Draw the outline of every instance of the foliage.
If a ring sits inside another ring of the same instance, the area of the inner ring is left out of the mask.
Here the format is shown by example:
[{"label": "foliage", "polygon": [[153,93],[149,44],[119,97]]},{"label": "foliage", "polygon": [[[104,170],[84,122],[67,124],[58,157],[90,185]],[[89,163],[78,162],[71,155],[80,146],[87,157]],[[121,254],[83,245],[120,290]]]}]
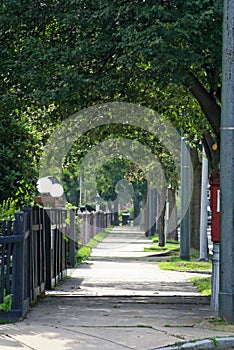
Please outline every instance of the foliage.
[{"label": "foliage", "polygon": [[6,312],[7,312],[11,309],[12,299],[12,294],[10,294],[5,296],[4,295],[4,299],[3,303],[0,304],[0,310]]},{"label": "foliage", "polygon": [[[147,1],[139,0],[123,1],[115,0],[111,2],[106,0],[95,1],[47,0],[41,1],[2,0],[0,7],[0,40],[2,49],[0,83],[0,116],[3,116],[2,131],[9,130],[8,139],[12,138],[10,130],[14,130],[14,136],[19,135],[20,142],[12,148],[11,142],[3,139],[0,151],[0,159],[5,168],[0,189],[3,197],[0,202],[8,198],[16,199],[19,204],[29,198],[35,185],[35,171],[33,165],[40,155],[40,150],[59,121],[63,120],[71,114],[85,107],[105,102],[121,101],[137,103],[157,110],[170,120],[178,130],[185,129],[190,136],[191,143],[197,146],[205,133],[213,128],[218,137],[220,114],[219,92],[220,88],[222,4],[219,0],[176,1]],[[104,139],[107,127],[100,132],[90,132],[77,142],[76,148],[80,153],[74,151],[65,165],[64,179],[67,197],[75,204],[78,192],[78,188],[75,181],[79,171],[77,165],[90,147]],[[142,132],[126,128],[120,131],[155,150],[155,154],[163,155],[160,159],[169,178],[176,185],[177,175],[173,176],[173,168],[170,156],[164,148],[160,153],[160,144]],[[38,140],[36,149],[31,150],[34,139]],[[113,125],[111,132],[116,136],[116,129]],[[14,119],[16,112],[20,115],[19,120]],[[30,135],[36,130],[39,135]],[[209,122],[203,116],[203,111]],[[17,123],[21,125],[18,131]],[[31,128],[29,133],[28,121]]]},{"label": "foliage", "polygon": [[0,207],[0,220],[3,220],[7,219],[14,218],[15,214],[17,211],[17,206],[13,199],[9,198],[8,199],[3,201],[2,205]]},{"label": "foliage", "polygon": [[84,246],[79,249],[77,253],[76,258],[77,265],[79,265],[85,262],[90,255],[91,253],[91,248],[87,246]]},{"label": "foliage", "polygon": [[[111,200],[112,201],[116,199],[121,192],[121,196],[122,197],[125,191],[126,202],[122,204],[125,204],[131,200],[134,196],[140,198],[145,195],[146,189],[146,180],[144,175],[142,171],[134,164],[130,160],[120,158],[109,162],[99,169],[97,176],[97,188],[99,192],[101,197],[107,200]],[[121,181],[123,185],[123,191],[121,191]],[[131,183],[133,191],[135,192],[131,193]],[[125,183],[121,180],[125,179]],[[127,188],[127,183],[129,184],[128,189]]]},{"label": "foliage", "polygon": [[2,204],[4,208],[9,209],[13,204],[18,207],[26,203],[26,201],[30,200],[32,194],[35,190],[37,173],[35,167],[35,163],[34,159],[36,138],[35,137],[26,124],[22,124],[17,116],[12,115],[6,116],[1,115],[1,110],[0,112],[0,162],[1,166],[0,173],[0,204]]},{"label": "foliage", "polygon": [[[97,2],[91,0],[83,2],[46,0],[42,3],[38,2],[23,2],[19,0],[2,1],[0,9],[1,19],[1,41],[3,54],[1,60],[3,69],[2,84],[5,102],[9,104],[12,99],[20,104],[48,106],[52,104],[58,107],[63,114],[62,118],[87,105],[117,100],[132,102],[139,102],[154,108],[160,95],[162,88],[172,83],[170,91],[175,91],[184,82],[190,78],[189,71],[197,75],[205,87],[217,90],[217,77],[214,71],[221,68],[221,42],[222,6],[219,1],[202,0],[193,2],[177,0],[172,3],[168,1],[148,1],[136,0],[127,2],[102,0]],[[185,107],[183,101],[189,93],[185,90],[180,97],[181,109]],[[165,99],[168,107],[174,105],[170,97]],[[172,111],[177,111],[178,103]],[[196,121],[196,116],[191,116],[192,120]]]}]

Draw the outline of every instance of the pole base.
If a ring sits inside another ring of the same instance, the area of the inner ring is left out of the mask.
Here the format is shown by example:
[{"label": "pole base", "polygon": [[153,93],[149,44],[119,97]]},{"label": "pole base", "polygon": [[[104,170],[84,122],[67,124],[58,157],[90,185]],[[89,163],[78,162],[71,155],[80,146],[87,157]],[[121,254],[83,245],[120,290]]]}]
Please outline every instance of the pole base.
[{"label": "pole base", "polygon": [[183,260],[190,261],[190,256],[188,255],[180,255],[180,259]]},{"label": "pole base", "polygon": [[210,260],[207,258],[199,258],[198,261],[201,262],[208,262]]},{"label": "pole base", "polygon": [[234,322],[234,293],[219,293],[219,317],[221,317],[224,321],[233,322]]}]

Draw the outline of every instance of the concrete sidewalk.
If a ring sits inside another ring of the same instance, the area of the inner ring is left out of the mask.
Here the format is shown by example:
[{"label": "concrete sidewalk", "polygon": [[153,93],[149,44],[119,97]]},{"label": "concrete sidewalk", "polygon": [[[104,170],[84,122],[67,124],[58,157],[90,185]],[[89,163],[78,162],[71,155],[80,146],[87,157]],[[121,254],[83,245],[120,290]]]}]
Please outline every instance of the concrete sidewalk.
[{"label": "concrete sidewalk", "polygon": [[[177,272],[160,270],[157,265],[158,256],[144,252],[143,248],[152,244],[150,240],[144,237],[143,233],[127,227],[114,229],[97,248],[93,249],[90,259],[84,264],[70,272],[71,277],[54,290],[47,293],[47,296],[34,305],[24,320],[15,324],[0,325],[0,349],[8,350],[12,349],[59,350],[87,349],[102,350],[138,349],[145,350],[164,348],[169,345],[197,339],[213,339],[208,342],[203,341],[197,348],[196,343],[184,345],[183,349],[204,349],[211,348],[220,349],[231,348],[234,335],[234,326],[218,326],[210,322],[215,315],[210,308],[208,299],[201,296],[193,285],[188,280],[194,273]],[[219,346],[214,347],[216,337],[226,337],[226,346],[222,339]]]}]

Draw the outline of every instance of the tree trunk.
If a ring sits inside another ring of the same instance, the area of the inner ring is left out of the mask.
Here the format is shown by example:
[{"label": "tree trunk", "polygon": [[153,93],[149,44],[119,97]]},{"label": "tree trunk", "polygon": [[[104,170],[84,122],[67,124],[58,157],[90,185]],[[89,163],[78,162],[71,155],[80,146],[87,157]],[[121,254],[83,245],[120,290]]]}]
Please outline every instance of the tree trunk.
[{"label": "tree trunk", "polygon": [[165,188],[164,188],[160,191],[159,196],[159,210],[158,227],[158,245],[161,246],[165,246],[165,236],[164,232],[165,222],[166,201],[166,193],[167,189]]},{"label": "tree trunk", "polygon": [[145,226],[144,228],[145,232],[145,236],[148,237],[149,235],[149,229],[150,231],[149,222],[149,218],[150,214],[149,216],[150,204],[150,198],[149,194],[150,188],[148,184],[147,185],[147,197],[145,207],[145,211],[144,220]]},{"label": "tree trunk", "polygon": [[156,189],[152,189],[152,194],[153,208],[152,225],[152,226],[151,230],[152,234],[153,235],[157,233],[157,215],[158,211],[157,204],[157,200],[158,194]]},{"label": "tree trunk", "polygon": [[134,221],[134,226],[138,226],[139,224],[140,207],[140,203],[139,199],[135,198],[134,199],[134,219],[133,217]]},{"label": "tree trunk", "polygon": [[118,207],[118,203],[117,199],[114,203],[114,224],[115,226],[119,226],[119,222]]},{"label": "tree trunk", "polygon": [[177,224],[178,226],[177,217],[176,196],[176,190],[169,187],[168,192],[169,211],[169,219],[167,232],[167,236],[169,239],[178,240],[178,235]]},{"label": "tree trunk", "polygon": [[193,248],[197,250],[199,250],[200,246],[200,217],[201,195],[201,175],[202,165],[200,160],[199,159],[197,150],[193,148],[190,152],[191,159],[192,163],[193,177],[193,190],[191,199],[190,212],[190,220],[191,242],[191,248]]},{"label": "tree trunk", "polygon": [[143,230],[144,232],[145,228],[145,223],[146,207],[146,200],[144,196],[142,199],[142,208],[141,215],[140,226],[140,230]]}]

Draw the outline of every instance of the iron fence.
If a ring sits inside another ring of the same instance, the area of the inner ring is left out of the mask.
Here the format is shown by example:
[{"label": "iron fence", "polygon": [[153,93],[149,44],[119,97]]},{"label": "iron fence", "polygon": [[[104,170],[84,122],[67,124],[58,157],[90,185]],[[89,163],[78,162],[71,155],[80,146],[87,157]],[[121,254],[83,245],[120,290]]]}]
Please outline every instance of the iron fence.
[{"label": "iron fence", "polygon": [[74,267],[76,262],[76,252],[78,240],[84,245],[98,233],[102,231],[111,224],[111,213],[97,212],[90,213],[86,212],[76,214],[73,209],[55,208],[44,208],[35,206],[33,207],[25,207],[23,210],[18,212],[13,220],[2,220],[0,230],[0,321],[14,321],[24,317],[32,301],[45,291],[50,290],[67,274],[67,267]]}]

